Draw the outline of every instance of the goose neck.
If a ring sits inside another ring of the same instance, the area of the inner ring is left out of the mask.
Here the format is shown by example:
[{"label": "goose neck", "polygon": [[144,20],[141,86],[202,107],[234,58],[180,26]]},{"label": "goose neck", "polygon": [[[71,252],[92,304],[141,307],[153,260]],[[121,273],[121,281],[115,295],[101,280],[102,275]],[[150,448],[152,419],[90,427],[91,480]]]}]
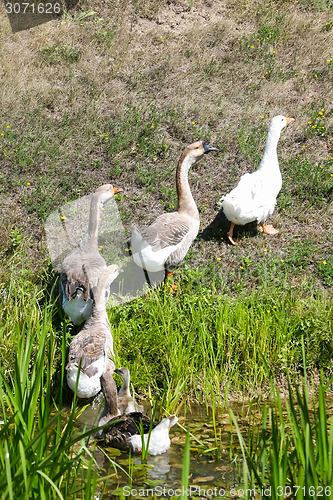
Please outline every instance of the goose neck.
[{"label": "goose neck", "polygon": [[105,286],[97,286],[97,287],[94,294],[94,311],[95,313],[100,315],[105,312]]},{"label": "goose neck", "polygon": [[130,383],[128,378],[125,379],[125,378],[124,377],[122,386],[119,391],[119,396],[126,396],[131,397],[129,386]]},{"label": "goose neck", "polygon": [[[94,302],[93,309],[93,317],[95,321],[97,320],[103,323],[108,326],[109,326],[109,322],[104,299],[102,304],[96,304],[96,302]],[[96,301],[96,294],[94,298]]]},{"label": "goose neck", "polygon": [[189,183],[188,176],[189,170],[192,165],[195,161],[195,159],[189,156],[183,154],[180,159],[178,165],[176,173],[176,182],[177,196],[178,200],[177,207],[178,212],[185,212],[193,216],[198,218],[199,216],[198,210],[196,204],[192,195]]},{"label": "goose neck", "polygon": [[107,414],[112,417],[118,415],[117,392],[117,388],[112,376],[112,373],[105,373],[102,377],[101,382],[103,394],[105,399],[106,409]]},{"label": "goose neck", "polygon": [[271,128],[270,128],[267,135],[265,151],[262,159],[260,167],[268,166],[272,167],[277,164],[278,168],[277,151],[277,147],[280,136],[280,132]]},{"label": "goose neck", "polygon": [[91,200],[88,229],[87,234],[88,239],[95,243],[97,247],[98,232],[100,213],[101,204],[98,196],[93,196]]}]

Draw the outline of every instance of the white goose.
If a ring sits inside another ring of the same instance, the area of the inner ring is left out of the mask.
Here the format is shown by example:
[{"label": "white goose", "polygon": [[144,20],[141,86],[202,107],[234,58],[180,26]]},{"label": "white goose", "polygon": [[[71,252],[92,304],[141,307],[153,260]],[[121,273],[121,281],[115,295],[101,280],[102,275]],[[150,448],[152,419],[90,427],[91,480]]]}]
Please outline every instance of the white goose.
[{"label": "white goose", "polygon": [[148,227],[140,231],[138,228],[134,227],[132,232],[131,241],[132,252],[134,261],[137,265],[150,272],[155,272],[163,270],[170,270],[182,261],[198,233],[200,224],[199,213],[191,192],[188,180],[188,173],[191,166],[200,159],[208,152],[218,150],[215,147],[208,145],[203,141],[198,141],[188,146],[183,152],[179,161],[176,173],[176,184],[178,201],[177,206],[174,212],[162,214]]},{"label": "white goose", "polygon": [[127,367],[121,367],[113,371],[118,374],[123,379],[123,383],[121,387],[118,392],[118,407],[119,411],[123,414],[134,412],[143,412],[143,406],[137,404],[135,400],[132,396],[130,392],[130,373]]},{"label": "white goose", "polygon": [[103,205],[122,189],[114,187],[109,183],[98,188],[91,199],[88,230],[86,234],[76,248],[75,248],[67,255],[62,264],[60,275],[60,290],[63,310],[75,325],[79,325],[89,318],[92,312],[93,298],[93,294],[96,288],[99,276],[102,270],[106,268],[106,263],[104,259],[100,254],[98,250],[98,231],[100,216],[100,211]]},{"label": "white goose", "polygon": [[70,388],[75,391],[78,375],[80,363],[81,361],[81,367],[77,389],[77,396],[80,398],[90,398],[96,395],[101,389],[100,382],[100,378],[103,373],[109,371],[112,376],[115,366],[112,358],[113,354],[113,339],[107,314],[105,304],[105,296],[107,288],[122,270],[117,265],[111,265],[106,268],[100,276],[95,294],[92,315],[86,322],[83,328],[72,340],[70,346],[68,363],[66,367],[67,373],[67,382]]},{"label": "white goose", "polygon": [[[105,399],[106,407],[103,412],[103,417],[99,421],[98,425],[102,425],[109,423],[110,425],[98,432],[97,437],[106,442],[109,446],[126,451],[132,450],[137,453],[142,451],[142,438],[139,431],[140,425],[142,422],[144,443],[146,447],[149,439],[148,450],[149,454],[155,456],[166,452],[169,448],[171,443],[169,435],[169,429],[179,420],[175,415],[165,418],[159,423],[153,422],[146,416],[139,412],[130,413],[119,417],[119,411],[117,403],[117,389],[111,373],[107,372],[101,376],[101,385]],[[151,434],[149,438],[149,430],[151,430]]]},{"label": "white goose", "polygon": [[234,245],[238,244],[233,238],[233,232],[235,225],[243,225],[253,221],[257,220],[260,225],[259,230],[265,233],[273,235],[279,232],[271,225],[266,225],[265,221],[274,211],[277,196],[281,189],[282,185],[282,177],[279,168],[277,153],[277,145],[283,128],[294,119],[278,115],[273,118],[268,131],[265,151],[257,172],[244,174],[235,188],[221,199],[220,206],[231,224],[230,228],[227,234],[229,241]]}]

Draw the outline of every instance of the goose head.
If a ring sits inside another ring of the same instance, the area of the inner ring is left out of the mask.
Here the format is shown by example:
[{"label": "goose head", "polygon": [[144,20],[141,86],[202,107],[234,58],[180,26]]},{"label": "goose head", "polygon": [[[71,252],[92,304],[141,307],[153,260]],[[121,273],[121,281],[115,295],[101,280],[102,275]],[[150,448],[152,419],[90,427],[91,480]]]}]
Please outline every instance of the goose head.
[{"label": "goose head", "polygon": [[121,367],[119,368],[114,370],[114,372],[121,376],[125,385],[128,387],[130,382],[130,373],[127,367]]},{"label": "goose head", "polygon": [[130,387],[130,373],[128,369],[124,367],[123,367],[113,370],[121,377],[123,381],[122,386],[119,391],[119,396],[126,396],[131,397],[130,390],[129,385]]},{"label": "goose head", "polygon": [[271,121],[270,127],[272,130],[277,132],[280,133],[284,127],[294,120],[294,118],[288,117],[286,117],[282,115],[276,115]]},{"label": "goose head", "polygon": [[203,157],[203,155],[208,153],[211,151],[215,151],[219,150],[215,147],[211,146],[207,144],[202,140],[203,141],[198,141],[188,146],[187,147],[184,152],[184,156],[187,157],[192,160],[191,163],[193,163],[199,160]]},{"label": "goose head", "polygon": [[106,184],[101,186],[95,191],[96,197],[97,195],[99,203],[104,203],[109,200],[116,194],[123,191],[123,189],[115,187],[110,184]]},{"label": "goose head", "polygon": [[[104,311],[104,306],[109,296],[110,290],[109,288],[112,282],[117,278],[119,274],[124,271],[116,265],[111,265],[105,268],[100,276],[98,281],[97,290],[95,294],[95,306],[98,310],[101,306]],[[101,298],[104,297],[104,299]]]}]

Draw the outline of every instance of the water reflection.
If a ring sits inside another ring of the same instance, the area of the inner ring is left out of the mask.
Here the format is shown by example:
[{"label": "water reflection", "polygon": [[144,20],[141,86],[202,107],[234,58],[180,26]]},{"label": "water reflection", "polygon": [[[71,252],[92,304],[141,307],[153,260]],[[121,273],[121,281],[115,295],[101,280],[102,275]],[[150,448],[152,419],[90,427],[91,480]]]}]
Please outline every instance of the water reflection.
[{"label": "water reflection", "polygon": [[[185,437],[185,432],[180,426],[176,426],[171,429],[170,434],[172,444],[169,450],[164,454],[154,457],[149,456],[146,464],[142,464],[141,456],[133,455],[132,457],[127,453],[107,447],[103,448],[96,447],[94,454],[97,466],[106,474],[112,476],[107,480],[106,493],[102,498],[113,499],[123,494],[130,499],[130,485],[134,492],[141,490],[141,497],[144,489],[146,498],[151,498],[153,493],[160,497],[169,496],[166,490],[175,490],[181,487],[182,464],[184,451]],[[199,405],[191,405],[191,409],[186,411],[186,417],[180,416],[180,424],[185,427],[201,442],[199,443],[193,438],[191,444],[190,477],[191,497],[206,497],[206,492],[211,493],[213,489],[229,491],[241,483],[241,463],[235,452],[233,457],[230,456],[230,443],[231,431],[228,412],[218,416],[217,427],[220,456],[216,460],[215,451],[215,441],[212,415],[207,416],[206,408]],[[104,403],[101,397],[86,408],[76,420],[78,427],[82,430],[97,422],[99,412]],[[234,412],[240,416],[240,425],[243,415],[244,425],[248,425],[248,416],[243,405],[233,405]],[[115,469],[112,461],[124,469]],[[95,447],[92,440],[91,451]],[[127,475],[131,476],[132,482]]]}]

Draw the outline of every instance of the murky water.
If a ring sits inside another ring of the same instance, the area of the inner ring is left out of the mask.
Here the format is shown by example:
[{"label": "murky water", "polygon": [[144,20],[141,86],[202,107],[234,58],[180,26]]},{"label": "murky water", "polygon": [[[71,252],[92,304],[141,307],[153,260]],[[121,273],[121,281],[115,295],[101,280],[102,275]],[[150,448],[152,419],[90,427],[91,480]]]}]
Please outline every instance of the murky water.
[{"label": "murky water", "polygon": [[[230,497],[230,491],[234,488],[240,488],[242,472],[239,450],[233,448],[230,454],[230,446],[235,446],[235,430],[232,434],[232,428],[227,411],[216,416],[219,455],[217,458],[212,415],[207,415],[206,408],[198,405],[191,405],[190,412],[188,408],[185,416],[179,415],[179,422],[182,426],[188,428],[193,436],[190,441],[191,445],[190,456],[190,475],[189,484],[191,496],[203,498],[218,497]],[[107,481],[105,498],[111,499],[124,494],[127,498],[162,497],[180,496],[182,468],[186,431],[176,425],[170,429],[171,445],[170,449],[164,454],[154,457],[149,456],[146,464],[142,464],[141,457],[134,454],[129,461],[129,454],[107,447],[97,448],[94,454],[97,464],[103,471],[111,476]],[[77,420],[78,427],[89,426],[97,419],[98,411],[96,407],[89,406]],[[243,425],[247,425],[244,406],[239,404],[233,404],[232,407],[241,425],[244,417]],[[124,469],[115,468],[110,460],[112,460]],[[132,480],[126,475],[130,472]]]}]

